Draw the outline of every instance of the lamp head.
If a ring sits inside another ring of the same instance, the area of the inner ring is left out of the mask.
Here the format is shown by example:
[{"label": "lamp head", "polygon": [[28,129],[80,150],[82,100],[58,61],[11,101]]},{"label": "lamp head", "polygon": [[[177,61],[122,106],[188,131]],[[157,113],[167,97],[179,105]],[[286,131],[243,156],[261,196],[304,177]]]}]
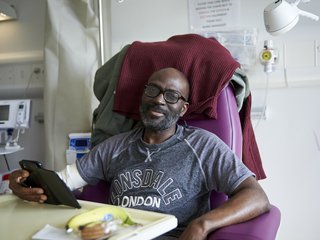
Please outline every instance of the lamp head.
[{"label": "lamp head", "polygon": [[275,2],[268,5],[264,10],[264,21],[266,29],[271,35],[279,35],[287,32],[293,28],[297,23],[299,19],[299,15],[297,11],[287,2],[285,1],[279,0]]},{"label": "lamp head", "polygon": [[299,20],[300,15],[308,17],[314,20],[318,20],[319,17],[308,12],[300,10],[297,6],[300,0],[295,0],[297,1],[291,4],[285,1],[281,0],[277,0],[277,1],[268,5],[264,10],[264,21],[266,29],[271,35],[278,35],[283,34],[287,32],[293,28]]},{"label": "lamp head", "polygon": [[15,19],[17,18],[17,15],[15,10],[12,6],[7,3],[3,1],[0,1],[0,21],[3,21]]}]

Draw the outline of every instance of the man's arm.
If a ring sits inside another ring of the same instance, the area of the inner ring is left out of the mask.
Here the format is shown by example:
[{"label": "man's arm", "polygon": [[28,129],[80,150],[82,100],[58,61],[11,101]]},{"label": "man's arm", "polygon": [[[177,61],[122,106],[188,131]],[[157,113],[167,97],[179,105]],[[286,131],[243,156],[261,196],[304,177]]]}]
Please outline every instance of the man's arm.
[{"label": "man's arm", "polygon": [[270,204],[268,199],[264,191],[258,183],[254,177],[249,177],[240,184],[233,192],[229,200],[224,203],[220,206],[212,210],[198,218],[192,221],[185,230],[179,239],[182,240],[199,240],[205,239],[209,233],[218,229],[219,228],[249,220],[269,210],[270,208]]},{"label": "man's arm", "polygon": [[[25,170],[16,170],[10,174],[9,179],[9,186],[13,193],[22,199],[26,200],[31,201],[42,203],[48,199],[44,192],[43,188],[35,188],[25,187],[22,185],[29,175],[29,172]],[[67,165],[67,167],[61,171],[57,173],[60,178],[66,183],[70,190],[73,190],[84,186],[88,184],[81,178],[81,177],[77,169],[76,164]]]}]

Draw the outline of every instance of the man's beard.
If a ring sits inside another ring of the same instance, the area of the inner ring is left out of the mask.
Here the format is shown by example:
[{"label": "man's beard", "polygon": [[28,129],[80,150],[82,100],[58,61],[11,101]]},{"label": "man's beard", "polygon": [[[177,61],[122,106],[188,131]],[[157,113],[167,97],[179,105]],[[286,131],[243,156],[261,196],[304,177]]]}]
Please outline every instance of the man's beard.
[{"label": "man's beard", "polygon": [[[165,130],[171,127],[176,124],[179,119],[180,116],[180,112],[178,112],[168,111],[163,109],[158,105],[153,105],[143,104],[143,102],[140,106],[140,111],[141,119],[143,123],[144,126],[149,129],[155,131],[160,131]],[[149,118],[147,113],[150,109],[159,112],[165,115],[163,119],[157,119]]]}]

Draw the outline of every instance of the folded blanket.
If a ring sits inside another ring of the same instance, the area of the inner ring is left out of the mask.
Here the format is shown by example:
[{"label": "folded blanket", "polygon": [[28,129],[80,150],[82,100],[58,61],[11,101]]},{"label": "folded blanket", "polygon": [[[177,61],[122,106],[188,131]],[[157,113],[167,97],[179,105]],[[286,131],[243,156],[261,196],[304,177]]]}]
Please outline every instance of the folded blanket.
[{"label": "folded blanket", "polygon": [[183,119],[216,118],[217,114],[216,108],[219,92],[223,89],[230,80],[234,72],[240,66],[238,62],[233,59],[228,50],[221,45],[215,38],[207,38],[194,34],[188,34],[174,36],[165,41],[159,42],[149,42],[145,43],[139,42],[134,42],[127,51],[122,67],[116,90],[113,110],[124,115],[137,120],[140,119],[139,109],[140,101],[143,92],[144,86],[152,73],[160,69],[168,67],[173,67],[181,71],[187,76],[190,84],[189,108]]}]

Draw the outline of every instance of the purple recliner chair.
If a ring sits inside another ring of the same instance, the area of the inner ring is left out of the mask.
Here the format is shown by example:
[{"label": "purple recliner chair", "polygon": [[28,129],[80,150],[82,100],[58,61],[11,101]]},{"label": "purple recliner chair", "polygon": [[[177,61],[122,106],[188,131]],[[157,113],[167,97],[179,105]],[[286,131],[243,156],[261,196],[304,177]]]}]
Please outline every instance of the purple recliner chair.
[{"label": "purple recliner chair", "polygon": [[[185,121],[178,123],[184,125],[189,125],[202,128],[214,133],[222,139],[241,159],[242,153],[242,136],[241,125],[235,99],[234,93],[231,84],[224,89],[222,91],[219,96],[217,109],[218,113],[218,119],[192,120]],[[281,215],[279,209],[272,205],[270,211],[249,221],[222,228],[210,234],[208,238],[210,240],[275,240],[280,223]],[[83,190],[81,194],[77,196],[79,199],[98,202],[106,203],[108,197],[109,185],[105,182],[101,181],[96,186],[86,186]],[[211,208],[215,208],[227,200],[227,196],[222,193],[212,192],[211,197]]]},{"label": "purple recliner chair", "polygon": [[[218,112],[216,121],[212,119],[198,120],[193,120],[185,121],[184,124],[202,128],[214,133],[226,143],[235,153],[241,160],[242,152],[242,133],[240,119],[232,86],[228,85],[220,94],[218,100],[217,110]],[[272,205],[270,211],[249,221],[242,223],[233,225],[219,229],[210,235],[209,240],[275,240],[280,223],[281,217],[280,211],[276,206]],[[227,196],[222,193],[212,192],[211,197],[211,208],[215,208],[228,199]]]}]

